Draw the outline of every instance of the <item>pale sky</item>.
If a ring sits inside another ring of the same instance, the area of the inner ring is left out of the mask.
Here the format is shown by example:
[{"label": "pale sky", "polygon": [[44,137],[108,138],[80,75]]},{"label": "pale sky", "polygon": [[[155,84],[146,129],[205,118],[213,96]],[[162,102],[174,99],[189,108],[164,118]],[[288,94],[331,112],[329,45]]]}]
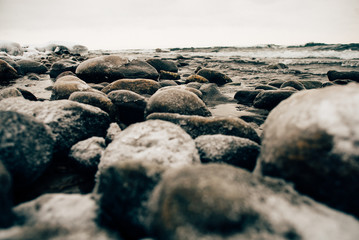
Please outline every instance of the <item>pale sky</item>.
[{"label": "pale sky", "polygon": [[157,48],[178,47],[225,46],[236,46],[264,44],[275,44],[286,45],[303,44],[309,42],[344,43],[359,42],[359,0],[126,0],[100,0],[0,0],[0,40],[13,41],[23,44],[44,44],[51,41],[64,41],[84,45],[91,49]]}]

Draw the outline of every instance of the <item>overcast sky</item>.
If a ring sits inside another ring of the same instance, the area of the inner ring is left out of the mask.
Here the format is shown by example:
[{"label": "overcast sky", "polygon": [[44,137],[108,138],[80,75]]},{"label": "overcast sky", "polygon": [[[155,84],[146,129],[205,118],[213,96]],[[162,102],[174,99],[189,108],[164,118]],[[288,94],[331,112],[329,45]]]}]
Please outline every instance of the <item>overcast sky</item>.
[{"label": "overcast sky", "polygon": [[85,0],[0,0],[0,40],[14,41],[23,44],[42,44],[52,41],[63,41],[82,44],[92,49],[157,48],[175,47],[224,46],[236,46],[266,44],[270,43],[288,45],[311,42],[342,43],[359,42],[359,0],[126,0],[103,0],[99,1]]}]

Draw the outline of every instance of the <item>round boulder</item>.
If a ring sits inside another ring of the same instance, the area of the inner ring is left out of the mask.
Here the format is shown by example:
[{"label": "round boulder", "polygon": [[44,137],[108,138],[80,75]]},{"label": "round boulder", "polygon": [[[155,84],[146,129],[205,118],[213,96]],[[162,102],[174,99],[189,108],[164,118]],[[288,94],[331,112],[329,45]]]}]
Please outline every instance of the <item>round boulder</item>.
[{"label": "round boulder", "polygon": [[325,203],[330,206],[355,215],[359,217],[359,186],[352,183],[359,182],[359,152],[358,148],[359,136],[359,84],[350,84],[345,86],[334,86],[321,89],[299,92],[283,102],[270,113],[264,125],[262,141],[262,147],[256,171],[263,174],[283,178],[294,183],[295,187],[301,192],[308,195],[317,200]]},{"label": "round boulder", "polygon": [[63,72],[70,71],[74,73],[75,72],[78,65],[80,65],[76,62],[68,59],[63,59],[52,64],[51,68],[50,69],[50,73],[49,73],[51,78],[55,78],[60,74]]},{"label": "round boulder", "polygon": [[147,79],[123,79],[112,82],[101,90],[103,92],[107,94],[112,91],[117,90],[127,90],[132,91],[139,94],[146,94],[151,95],[155,93],[161,86],[158,82],[153,80]]},{"label": "round boulder", "polygon": [[90,87],[88,84],[77,77],[69,75],[65,76],[60,78],[54,83],[52,90],[52,94],[50,98],[52,100],[68,99],[72,93],[77,92],[87,92],[96,91]]},{"label": "round boulder", "polygon": [[253,102],[253,106],[257,108],[269,110],[271,110],[277,106],[280,102],[286,99],[292,95],[296,91],[288,90],[268,90],[260,93],[256,96]]},{"label": "round boulder", "polygon": [[0,59],[0,79],[1,81],[14,79],[19,77],[17,71],[10,65],[5,61]]},{"label": "round boulder", "polygon": [[17,61],[17,64],[20,66],[21,74],[27,75],[25,74],[29,73],[33,73],[42,74],[46,73],[48,69],[47,69],[45,65],[40,62],[35,61],[30,59],[25,59]]},{"label": "round boulder", "polygon": [[197,72],[197,75],[199,75],[205,78],[210,82],[212,83],[216,83],[218,85],[223,85],[232,81],[229,77],[222,73],[218,71],[210,69],[204,68]]},{"label": "round boulder", "polygon": [[148,63],[152,66],[160,73],[161,70],[169,72],[173,72],[176,73],[178,72],[178,68],[175,62],[173,61],[160,59],[152,58],[145,61]]},{"label": "round boulder", "polygon": [[70,95],[69,100],[91,105],[99,108],[108,113],[112,110],[113,104],[109,98],[104,94],[101,92],[74,92]]}]

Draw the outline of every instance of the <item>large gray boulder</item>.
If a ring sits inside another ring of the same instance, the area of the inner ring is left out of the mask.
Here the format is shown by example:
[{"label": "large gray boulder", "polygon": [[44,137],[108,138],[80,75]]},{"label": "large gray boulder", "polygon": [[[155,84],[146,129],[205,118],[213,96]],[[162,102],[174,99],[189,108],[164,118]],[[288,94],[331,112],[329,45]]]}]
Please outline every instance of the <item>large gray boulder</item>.
[{"label": "large gray boulder", "polygon": [[346,86],[336,86],[296,93],[291,97],[283,102],[270,113],[264,125],[261,153],[259,159],[257,171],[263,174],[282,178],[294,183],[297,190],[333,207],[355,215],[359,217],[359,185],[354,183],[359,181],[359,151],[358,147],[359,137],[359,84],[351,84]]},{"label": "large gray boulder", "polygon": [[177,240],[184,239],[217,240],[252,239],[301,239],[305,240],[320,239],[357,239],[359,235],[359,221],[352,217],[329,208],[299,194],[293,190],[291,186],[279,180],[257,177],[244,170],[223,164],[205,164],[207,165],[189,166],[178,169],[170,169],[165,172],[160,183],[156,187],[149,202],[150,213],[148,221],[149,228],[152,232],[155,239],[173,239]]}]

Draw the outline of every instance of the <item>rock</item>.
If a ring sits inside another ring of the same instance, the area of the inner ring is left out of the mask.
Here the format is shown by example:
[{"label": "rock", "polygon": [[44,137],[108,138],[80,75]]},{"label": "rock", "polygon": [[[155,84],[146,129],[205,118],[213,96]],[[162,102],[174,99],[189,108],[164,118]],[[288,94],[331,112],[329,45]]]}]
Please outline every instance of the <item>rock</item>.
[{"label": "rock", "polygon": [[235,136],[240,137],[247,138],[260,144],[260,139],[257,133],[252,127],[242,120],[237,118],[225,117],[212,117],[190,116],[183,115],[170,113],[153,113],[146,118],[149,119],[158,119],[168,121],[176,124],[180,126],[194,139],[202,135],[210,135],[219,134]]},{"label": "rock", "polygon": [[256,97],[259,93],[263,92],[263,90],[240,90],[238,91],[237,91],[234,97],[238,102],[240,104],[246,105],[250,106],[253,105],[253,102]]},{"label": "rock", "polygon": [[25,74],[29,73],[45,74],[48,70],[45,65],[40,62],[35,61],[30,59],[23,59],[18,61],[17,60],[17,64],[20,66],[21,72],[21,74],[27,75]]},{"label": "rock", "polygon": [[0,78],[1,82],[8,80],[11,80],[19,77],[17,71],[11,66],[6,62],[5,61],[0,59]]},{"label": "rock", "polygon": [[262,109],[271,110],[277,106],[280,102],[286,99],[292,95],[296,91],[286,90],[268,90],[258,94],[254,100],[253,105],[254,107]]},{"label": "rock", "polygon": [[290,186],[279,180],[258,177],[238,168],[222,164],[205,164],[207,165],[190,166],[179,169],[171,169],[165,172],[160,182],[155,189],[149,203],[150,216],[147,222],[154,238],[159,240],[166,239],[195,239],[206,240],[260,239],[302,239],[306,240],[315,239],[356,239],[359,235],[359,221],[350,216],[333,210],[295,192]]},{"label": "rock", "polygon": [[259,154],[260,150],[260,146],[256,143],[248,139],[233,136],[229,136],[218,134],[214,135],[202,135],[195,139],[196,146],[198,150],[200,157],[202,163],[225,163],[246,169],[252,171],[256,164],[256,160]]},{"label": "rock", "polygon": [[0,44],[0,52],[2,51],[8,53],[10,55],[16,56],[23,55],[23,50],[20,44],[15,42],[5,42],[1,41]]},{"label": "rock", "polygon": [[280,86],[286,81],[282,80],[273,80],[269,82],[268,85],[278,88],[280,88]]},{"label": "rock", "polygon": [[306,89],[304,85],[301,82],[293,80],[289,80],[291,81],[287,81],[283,83],[280,87],[282,89],[287,87],[291,87],[297,90],[302,90]]},{"label": "rock", "polygon": [[206,78],[199,75],[192,75],[190,76],[186,79],[186,83],[194,82],[203,83],[209,83],[209,80]]},{"label": "rock", "polygon": [[201,99],[202,99],[203,95],[201,91],[195,88],[189,87],[186,85],[175,85],[177,86],[173,86],[163,87],[157,91],[164,91],[170,89],[178,89],[185,90],[191,92],[195,94]]},{"label": "rock", "polygon": [[254,113],[246,115],[241,115],[239,118],[243,120],[248,123],[254,123],[259,126],[261,126],[265,121],[267,116],[266,116],[259,114],[252,114]]},{"label": "rock", "polygon": [[178,85],[175,81],[171,80],[160,80],[159,83],[161,87],[173,86],[177,86]]},{"label": "rock", "polygon": [[177,80],[179,80],[181,78],[179,74],[177,73],[161,70],[160,72],[160,76],[159,79]]},{"label": "rock", "polygon": [[216,84],[212,83],[207,83],[209,84],[202,84],[202,85],[199,90],[202,92],[202,98],[205,103],[209,105],[216,105],[225,102],[225,103],[232,102],[234,101],[221,93],[218,86]]},{"label": "rock", "polygon": [[70,76],[68,75],[72,76],[77,77],[76,74],[71,71],[66,71],[61,73],[55,78],[55,82],[60,78],[66,76]]},{"label": "rock", "polygon": [[66,54],[70,54],[70,52],[69,48],[63,45],[55,45],[55,48],[53,50],[54,53],[60,55]]},{"label": "rock", "polygon": [[[22,114],[10,111],[0,111],[0,159],[11,174],[15,187],[23,187],[28,185],[35,181],[46,169],[50,164],[52,157],[54,145],[54,139],[49,127],[32,117]],[[15,101],[12,99],[5,99],[11,102]]]},{"label": "rock", "polygon": [[82,172],[86,174],[95,174],[98,169],[98,165],[103,152],[104,152],[106,146],[104,138],[100,137],[91,137],[91,138],[81,141],[72,146],[69,153],[69,157],[74,163],[81,173]]},{"label": "rock", "polygon": [[17,88],[13,87],[10,87],[0,90],[0,100],[7,98],[19,97],[23,97],[23,96],[19,90]]},{"label": "rock", "polygon": [[288,66],[283,63],[280,63],[276,64],[272,64],[266,67],[269,69],[275,69],[273,70],[282,69],[288,69]]},{"label": "rock", "polygon": [[140,239],[148,236],[145,226],[144,220],[148,215],[147,203],[154,188],[160,180],[163,173],[167,168],[161,165],[151,162],[138,160],[136,161],[129,161],[119,162],[111,165],[104,170],[100,176],[96,189],[96,193],[101,195],[99,202],[100,209],[99,218],[101,224],[117,231],[126,239]]},{"label": "rock", "polygon": [[273,86],[267,85],[259,85],[255,87],[255,90],[277,90],[278,88]]},{"label": "rock", "polygon": [[352,80],[358,82],[359,82],[359,71],[354,71],[340,72],[332,70],[330,71],[328,71],[327,74],[329,81],[333,81],[339,79],[347,79]]},{"label": "rock", "polygon": [[76,69],[77,68],[79,64],[76,62],[72,60],[67,59],[63,59],[54,63],[53,63],[50,69],[50,73],[49,73],[51,78],[57,78],[58,75],[64,72],[69,71],[75,73]]},{"label": "rock", "polygon": [[105,137],[106,143],[107,145],[112,142],[117,135],[122,131],[120,127],[117,123],[111,123],[108,129],[107,130],[106,139]]},{"label": "rock", "polygon": [[161,87],[159,83],[153,80],[147,79],[122,79],[113,82],[103,88],[102,92],[106,93],[107,94],[112,91],[117,90],[129,90],[139,94],[146,94],[151,95],[153,94]]},{"label": "rock", "polygon": [[337,79],[339,80],[335,80],[331,82],[337,85],[346,85],[354,81],[347,79]]},{"label": "rock", "polygon": [[68,99],[72,93],[77,92],[93,92],[97,91],[93,89],[83,81],[77,77],[69,75],[68,75],[58,79],[54,84],[52,89],[52,93],[50,99],[51,100],[53,100]]},{"label": "rock", "polygon": [[10,174],[8,172],[3,164],[1,160],[0,161],[0,229],[9,227],[13,224],[14,218],[14,216],[12,210],[12,201],[11,194],[12,190],[11,188],[12,182]]},{"label": "rock", "polygon": [[121,66],[120,69],[121,72],[124,76],[124,78],[136,79],[140,78],[157,80],[159,76],[159,75],[156,69],[146,62],[145,61],[137,60],[132,60],[132,61]]},{"label": "rock", "polygon": [[38,100],[36,96],[34,94],[29,91],[25,89],[19,88],[16,89],[22,94],[22,95],[25,99],[33,101],[37,101]]},{"label": "rock", "polygon": [[202,100],[195,94],[191,92],[180,89],[170,88],[165,90],[159,91],[152,95],[148,101],[145,113],[146,116],[152,113],[157,112],[180,113],[178,114],[188,115],[211,116],[211,113]]},{"label": "rock", "polygon": [[197,89],[200,89],[203,84],[198,82],[189,82],[191,83],[187,83],[186,86],[189,87]]},{"label": "rock", "polygon": [[79,65],[76,69],[76,75],[82,79],[87,82],[91,82],[98,83],[106,81],[111,82],[121,78],[125,78],[121,67],[128,62],[128,60],[118,56],[112,55],[110,56],[102,56],[89,59],[79,64]]},{"label": "rock", "polygon": [[88,48],[86,46],[80,45],[77,44],[77,45],[72,46],[70,50],[71,54],[78,55],[83,55],[88,53]]},{"label": "rock", "polygon": [[328,82],[324,82],[322,85],[323,89],[325,87],[333,86],[335,84],[332,82],[326,81]]},{"label": "rock", "polygon": [[178,68],[176,63],[173,61],[160,59],[152,58],[145,61],[155,68],[158,72],[159,73],[160,73],[162,69],[163,71],[176,73],[178,72]]},{"label": "rock", "polygon": [[144,113],[147,103],[146,99],[142,96],[134,92],[126,90],[117,90],[115,91],[111,91],[108,95],[108,97],[112,102],[114,106],[113,115],[115,121],[125,123],[123,124],[129,125],[138,122],[144,121]]},{"label": "rock", "polygon": [[66,157],[71,146],[80,141],[93,136],[105,136],[108,127],[110,123],[109,115],[98,108],[88,105],[66,100],[38,102],[30,101],[19,98],[14,98],[10,99],[5,99],[0,102],[0,110],[10,110],[29,115],[46,124],[50,127],[56,139],[54,151],[57,157],[66,156]]},{"label": "rock", "polygon": [[[17,73],[20,73],[21,72],[20,67],[12,58],[7,55],[1,55],[0,56],[0,60],[2,60],[6,62],[12,67],[16,70]],[[1,51],[0,53],[1,54]]]},{"label": "rock", "polygon": [[197,73],[197,75],[199,75],[205,78],[211,83],[215,83],[218,85],[223,85],[232,81],[229,77],[222,73],[215,70],[205,68],[200,70]]},{"label": "rock", "polygon": [[296,94],[282,103],[270,113],[264,125],[264,130],[262,140],[262,146],[257,172],[267,175],[283,178],[294,183],[297,190],[309,196],[330,206],[352,214],[359,217],[359,210],[358,185],[352,183],[359,181],[359,164],[357,160],[359,155],[357,144],[359,140],[359,131],[358,127],[359,121],[359,85],[352,84],[345,86],[336,86],[302,92]]},{"label": "rock", "polygon": [[69,100],[91,105],[95,107],[97,107],[110,114],[112,110],[113,106],[113,104],[109,98],[101,92],[74,92],[69,96]]},{"label": "rock", "polygon": [[23,219],[23,225],[14,227],[4,231],[0,231],[0,238],[3,239],[63,239],[67,240],[74,239],[89,239],[93,240],[98,239],[108,240],[113,239],[121,239],[112,232],[99,227],[96,222],[98,207],[95,201],[90,195],[70,194],[46,194],[34,200],[17,206],[14,210],[19,219]]},{"label": "rock", "polygon": [[299,82],[303,84],[306,89],[313,89],[320,88],[322,87],[322,83],[321,81],[313,80],[299,80]]},{"label": "rock", "polygon": [[189,164],[199,163],[199,156],[193,140],[185,131],[178,126],[169,122],[158,120],[151,120],[140,123],[135,123],[119,133],[106,149],[101,159],[99,166],[99,174],[109,165],[117,162],[132,161],[137,160],[145,162],[153,162],[164,166],[177,167]]}]

